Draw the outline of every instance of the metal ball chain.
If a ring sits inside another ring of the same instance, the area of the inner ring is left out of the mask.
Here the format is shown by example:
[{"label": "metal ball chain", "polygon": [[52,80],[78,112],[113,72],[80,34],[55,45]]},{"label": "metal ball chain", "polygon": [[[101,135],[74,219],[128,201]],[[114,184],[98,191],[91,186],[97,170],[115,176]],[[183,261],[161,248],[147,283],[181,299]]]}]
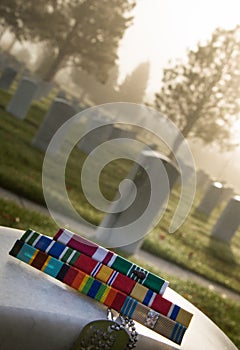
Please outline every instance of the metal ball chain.
[{"label": "metal ball chain", "polygon": [[[124,329],[129,331],[129,342],[125,350],[132,349],[136,347],[136,344],[138,340],[138,334],[136,331],[136,329],[134,321],[128,317],[122,316],[120,313],[119,316],[120,323],[114,322],[116,323],[111,325],[111,329],[117,331]],[[110,308],[107,311],[107,318],[113,320],[113,316]]]},{"label": "metal ball chain", "polygon": [[136,329],[135,324],[133,320],[127,317],[123,317],[122,315],[119,315],[119,317],[121,321],[120,327],[124,328],[125,330],[127,327],[130,333],[129,340],[128,346],[127,344],[127,349],[132,349],[136,347],[137,342],[138,338],[138,334],[136,331]]}]

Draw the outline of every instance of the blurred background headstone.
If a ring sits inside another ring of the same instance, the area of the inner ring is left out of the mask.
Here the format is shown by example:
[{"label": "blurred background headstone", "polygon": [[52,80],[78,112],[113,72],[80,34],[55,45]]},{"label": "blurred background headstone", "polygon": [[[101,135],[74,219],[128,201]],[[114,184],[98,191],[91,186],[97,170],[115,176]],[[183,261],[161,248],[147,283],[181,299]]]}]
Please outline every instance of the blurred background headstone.
[{"label": "blurred background headstone", "polygon": [[215,225],[212,230],[212,237],[214,237],[224,242],[229,244],[235,233],[238,229],[240,224],[240,196],[236,196],[232,198],[231,198],[225,208]]},{"label": "blurred background headstone", "polygon": [[196,209],[196,211],[201,213],[209,217],[215,207],[221,202],[221,198],[223,189],[223,185],[219,182],[212,182],[208,187],[206,191],[204,196],[199,205]]},{"label": "blurred background headstone", "polygon": [[0,79],[0,89],[5,90],[9,90],[12,84],[15,79],[17,74],[17,70],[11,67],[6,67],[3,71],[1,76]]},{"label": "blurred background headstone", "polygon": [[200,168],[197,172],[197,188],[201,189],[201,190],[206,188],[210,181],[211,181],[210,177],[206,172],[201,169]]},{"label": "blurred background headstone", "polygon": [[[144,232],[146,234],[157,217],[159,213],[165,204],[169,194],[169,190],[171,190],[179,175],[178,169],[171,162],[168,158],[154,151],[143,150],[135,164],[134,164],[127,177],[133,181],[136,187],[136,197],[133,203],[124,211],[121,210],[121,201],[117,208],[113,202],[112,206],[119,212],[115,213],[112,213],[106,215],[96,231],[96,238],[103,244],[111,247],[112,233],[114,241],[114,229],[121,228],[130,238],[138,235],[139,231]],[[124,226],[128,225],[138,219],[144,212],[146,210],[150,200],[151,195],[155,196],[154,189],[158,188],[159,197],[154,199],[154,206],[151,206],[150,214],[146,221],[140,223],[140,227],[137,225],[130,226],[125,228]],[[130,244],[118,247],[127,254],[136,254],[143,242],[145,236]],[[131,193],[129,193],[129,188],[126,187],[122,194],[123,198],[127,199]],[[164,185],[160,185],[165,183],[166,175],[167,175],[169,187],[164,188]],[[152,178],[150,182],[149,176],[143,168],[143,165],[151,174]],[[163,167],[164,171],[159,171],[160,167],[160,162]],[[111,207],[109,211],[111,212]]]},{"label": "blurred background headstone", "polygon": [[113,129],[113,123],[105,124],[109,120],[101,116],[97,116],[87,120],[86,127],[86,134],[82,139],[78,146],[81,151],[87,154],[88,154],[93,150],[99,145],[100,145],[105,141],[109,140],[109,138],[111,134]]},{"label": "blurred background headstone", "polygon": [[[35,137],[32,142],[33,146],[46,152],[46,150],[51,140],[54,135],[58,130],[65,122],[76,114],[75,109],[67,101],[63,99],[57,98],[53,102],[44,119]],[[59,148],[61,145],[61,140],[59,140]]]},{"label": "blurred background headstone", "polygon": [[35,94],[34,99],[37,100],[41,99],[42,98],[47,97],[53,87],[53,83],[49,82],[43,81],[40,80],[38,83],[38,87]]},{"label": "blurred background headstone", "polygon": [[37,89],[37,84],[36,82],[32,80],[27,78],[23,78],[20,82],[15,92],[6,109],[7,111],[16,117],[20,119],[24,119],[25,118],[30,107],[36,91]]}]

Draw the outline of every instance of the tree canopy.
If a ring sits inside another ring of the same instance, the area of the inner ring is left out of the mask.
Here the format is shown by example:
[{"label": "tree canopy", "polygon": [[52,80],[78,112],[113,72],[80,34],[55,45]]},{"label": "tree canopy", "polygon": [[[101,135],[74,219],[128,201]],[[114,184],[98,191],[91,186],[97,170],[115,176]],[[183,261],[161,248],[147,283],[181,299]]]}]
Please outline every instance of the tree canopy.
[{"label": "tree canopy", "polygon": [[116,101],[117,90],[117,83],[119,72],[119,68],[117,64],[109,70],[108,79],[104,84],[97,81],[95,77],[86,73],[78,68],[72,68],[70,75],[70,80],[74,83],[76,87],[82,91],[81,98],[86,97],[96,104],[100,104],[112,102]]},{"label": "tree canopy", "polygon": [[125,79],[119,88],[118,95],[117,97],[119,102],[120,101],[138,103],[143,103],[143,101],[147,87],[148,83],[150,66],[149,62],[143,62],[138,65],[131,73],[132,74],[127,75]]},{"label": "tree canopy", "polygon": [[121,85],[118,84],[119,70],[118,65],[115,65],[109,72],[109,76],[107,81],[103,84],[97,82],[94,76],[86,74],[86,73],[75,68],[71,71],[71,80],[78,86],[83,89],[85,94],[94,102],[98,104],[106,103],[111,102],[123,102],[142,103],[144,98],[148,82],[150,65],[149,62],[143,62],[138,65],[124,80]]},{"label": "tree canopy", "polygon": [[[167,68],[163,73],[162,85],[159,93],[155,94],[155,100],[154,104],[156,108],[177,124],[182,133],[186,137],[195,137],[201,139],[206,143],[218,143],[222,146],[229,146],[230,127],[232,122],[239,117],[240,105],[240,26],[238,26],[232,30],[216,29],[208,43],[198,45],[196,50],[192,50],[188,52],[187,61],[178,63]],[[175,149],[179,146],[176,142]]]},{"label": "tree canopy", "polygon": [[59,69],[67,65],[78,66],[89,73],[94,74],[99,81],[106,81],[109,68],[113,66],[117,58],[117,50],[119,43],[126,29],[130,24],[132,19],[130,13],[135,4],[134,0],[38,0],[2,0],[0,7],[0,16],[1,24],[9,27],[19,40],[28,40],[48,43],[55,50],[56,55],[44,78],[47,80],[52,80]]}]

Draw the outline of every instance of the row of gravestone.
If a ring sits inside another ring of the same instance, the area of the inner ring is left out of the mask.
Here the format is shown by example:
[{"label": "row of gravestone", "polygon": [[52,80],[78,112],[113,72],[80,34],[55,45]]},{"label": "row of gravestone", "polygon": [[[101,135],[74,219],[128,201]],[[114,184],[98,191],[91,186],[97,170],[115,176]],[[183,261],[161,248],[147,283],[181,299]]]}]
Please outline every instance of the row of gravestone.
[{"label": "row of gravestone", "polygon": [[[43,97],[46,97],[50,92],[54,85],[50,83],[39,80],[37,77],[33,78],[29,77],[30,73],[25,69],[19,72],[17,69],[10,66],[7,66],[2,72],[0,78],[0,89],[5,91],[9,90],[16,78],[19,73],[21,75],[21,79],[16,91],[11,102],[8,107],[10,113],[21,119],[25,118],[28,111],[33,100],[37,100]],[[57,96],[62,98],[66,97],[64,91],[59,91]],[[21,104],[19,107],[19,99],[21,99]],[[72,100],[75,102],[75,99]]]},{"label": "row of gravestone", "polygon": [[[64,95],[59,95],[61,96],[54,100],[44,119],[33,141],[33,146],[45,151],[57,130],[70,118],[76,114],[76,109],[64,99]],[[105,141],[119,137],[135,138],[134,132],[121,129],[112,124],[104,125],[106,120],[99,117],[88,120],[85,131],[92,130],[79,144],[79,149],[88,154],[100,144]],[[12,98],[7,107],[7,111],[16,117],[21,119],[25,118],[38,89],[38,85],[34,80],[24,77],[21,80]],[[230,199],[229,203],[213,229],[212,235],[228,243],[239,226],[239,218],[238,211],[234,208],[239,208],[239,201],[235,197]],[[214,183],[209,186],[197,210],[207,216],[209,216],[215,207],[224,196],[231,196],[231,191]],[[103,223],[111,226],[108,233],[101,233],[101,224],[97,235],[102,236],[102,241],[106,240],[104,237],[108,236],[108,242],[110,233],[113,228],[122,226],[131,215],[132,219],[139,215],[138,212],[144,210],[141,207],[142,202],[140,199],[133,212],[132,208],[120,215],[112,214],[106,216]],[[150,154],[143,151],[140,156],[140,165],[142,161],[150,167],[154,168],[154,162],[162,162],[166,169],[170,180],[171,188],[178,177],[178,173],[169,160],[164,161],[162,156],[156,153]],[[0,82],[0,87],[9,88],[16,75],[14,71],[8,67],[3,72]],[[141,245],[141,239],[134,244],[126,247],[127,253],[133,253]],[[139,194],[143,189],[147,189],[145,176],[142,172],[142,178],[138,182]],[[131,172],[130,178],[134,179],[139,172],[139,168],[134,168]],[[166,196],[158,202],[157,212],[164,204]],[[156,174],[156,187],[159,182],[159,174]],[[200,177],[198,185],[203,188]],[[228,221],[231,216],[231,229]],[[60,141],[58,147],[62,146]],[[142,194],[143,199],[146,193]]]},{"label": "row of gravestone", "polygon": [[[70,104],[66,99],[65,91],[60,91],[50,107],[38,132],[33,142],[34,146],[44,151],[46,150],[51,139],[58,129],[68,120],[78,112],[79,112],[85,108],[79,106],[79,103],[75,98]],[[36,92],[39,96],[39,85],[45,92],[49,92],[50,86],[43,82],[39,83],[32,79],[24,76],[20,81],[15,92],[5,110],[19,119],[25,119],[33,100],[36,99]],[[89,134],[88,138],[83,140],[80,144],[79,147],[83,152],[88,153],[104,140],[117,138],[118,137],[134,137],[135,133],[130,130],[125,130],[110,124],[104,127],[104,134],[102,131],[101,127],[107,120],[100,117],[96,117],[89,121],[86,126],[86,130],[97,129]],[[18,72],[14,68],[8,67],[2,72],[0,79],[0,89],[9,90]]]},{"label": "row of gravestone", "polygon": [[216,223],[212,229],[212,236],[226,243],[230,243],[231,240],[238,229],[240,224],[240,197],[234,193],[234,188],[226,186],[220,182],[211,180],[210,176],[203,171],[204,170],[199,170],[197,174],[198,188],[204,189],[205,192],[196,210],[197,213],[201,213],[205,219],[208,219],[216,207],[224,202],[227,203]]},{"label": "row of gravestone", "polygon": [[21,62],[14,56],[8,53],[9,52],[0,51],[0,71],[3,71],[5,68],[10,67],[16,71],[18,72],[19,71],[23,70],[25,67],[25,65]]},{"label": "row of gravestone", "polygon": [[[135,139],[136,135],[134,131],[115,126],[113,122],[106,125],[107,119],[100,116],[96,115],[88,120],[85,126],[86,137],[82,139],[78,146],[81,151],[88,154],[105,141],[118,138],[126,138]],[[66,101],[62,98],[56,98],[53,102],[46,114],[45,118],[33,140],[33,146],[45,152],[53,136],[66,121],[76,114],[76,110]],[[154,184],[149,184],[145,172],[140,172],[140,178],[139,173],[140,166],[136,165],[130,172],[129,176],[136,184],[138,194],[138,198],[134,207],[132,206],[123,213],[113,216],[106,216],[104,222],[105,226],[106,222],[109,229],[108,233],[117,227],[124,226],[129,219],[135,221],[144,209],[146,204],[143,198],[147,198],[152,186],[159,186],[159,173],[153,179]],[[23,78],[20,82],[12,98],[7,107],[7,111],[18,118],[24,119],[35,95],[37,89],[37,85],[31,78]],[[140,156],[138,164],[145,164],[154,171],[159,161],[163,162],[170,179],[170,187],[172,187],[178,176],[178,170],[173,166],[160,155],[155,152],[143,151]],[[141,229],[147,232],[151,223],[159,210],[164,204],[167,197],[167,192],[161,191],[162,198],[158,198],[157,202],[154,209],[151,214],[153,215],[148,221],[141,225]],[[5,82],[4,88],[10,88],[10,82],[15,76],[14,71],[8,68],[3,74],[2,78]],[[124,247],[128,253],[133,253],[139,246],[142,240],[140,240],[135,244]],[[101,229],[102,225],[100,225],[97,235],[102,242],[104,239]],[[57,152],[61,147],[61,139],[60,142],[55,144],[54,152]],[[111,228],[108,223],[112,223]],[[8,84],[5,83],[8,79]],[[124,194],[129,196],[129,193]]]}]

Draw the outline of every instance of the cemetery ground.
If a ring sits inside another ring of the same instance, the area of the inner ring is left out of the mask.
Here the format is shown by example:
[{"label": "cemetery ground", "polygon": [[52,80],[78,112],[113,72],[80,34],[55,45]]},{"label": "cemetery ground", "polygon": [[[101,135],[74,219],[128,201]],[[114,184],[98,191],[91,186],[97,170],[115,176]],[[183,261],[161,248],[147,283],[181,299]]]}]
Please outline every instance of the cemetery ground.
[{"label": "cemetery ground", "polygon": [[[210,233],[225,204],[216,208],[208,220],[203,215],[195,214],[195,209],[202,194],[198,193],[190,214],[182,227],[172,234],[167,233],[179,196],[179,188],[174,188],[166,211],[158,226],[144,241],[143,249],[193,271],[230,289],[240,292],[240,230],[236,233],[229,246],[211,238]],[[19,120],[5,111],[5,107],[11,97],[11,93],[0,92],[0,113],[1,117],[0,126],[0,155],[1,159],[0,176],[0,186],[18,194],[39,204],[45,205],[42,189],[41,175],[44,153],[34,148],[31,143],[49,105],[49,101],[44,101],[39,104],[33,104],[25,120]],[[69,196],[74,206],[86,220],[95,224],[99,224],[104,214],[92,208],[81,191],[80,184],[81,167],[86,157],[79,149],[74,149],[68,162],[66,174],[66,185]],[[109,199],[113,198],[119,183],[127,174],[131,165],[129,161],[118,160],[110,163],[101,174],[101,189],[104,195]],[[61,209],[64,213],[64,202]]]},{"label": "cemetery ground", "polygon": [[[240,335],[239,331],[240,313],[240,302],[231,300],[230,298],[223,297],[216,292],[212,291],[208,288],[200,286],[190,280],[184,281],[174,276],[162,272],[151,265],[143,263],[144,262],[131,257],[130,260],[161,276],[170,282],[170,287],[187,299],[203,312],[217,324],[233,342],[239,349],[240,345]],[[55,222],[48,216],[25,208],[10,200],[0,198],[0,219],[1,225],[22,229],[30,228],[47,235],[51,236],[56,232],[58,228]]]},{"label": "cemetery ground", "polygon": [[[202,193],[198,193],[191,212],[183,226],[176,233],[168,234],[168,228],[179,198],[179,188],[174,188],[165,214],[156,229],[145,238],[143,249],[195,272],[230,289],[240,293],[240,231],[236,233],[229,246],[211,238],[210,234],[212,228],[223,209],[224,204],[216,208],[208,220],[204,216],[194,213]],[[1,159],[0,176],[0,186],[42,205],[45,205],[42,189],[41,177],[44,153],[32,147],[32,141],[50,104],[50,100],[43,100],[37,103],[33,103],[26,118],[22,120],[17,119],[4,110],[11,97],[12,93],[0,91],[0,155]],[[240,304],[223,298],[207,289],[190,282],[186,283],[178,280],[174,277],[168,276],[171,287],[188,299],[218,324],[237,346],[240,346],[239,324]],[[95,224],[99,224],[104,214],[95,210],[86,200],[80,188],[80,174],[82,165],[86,156],[78,149],[74,149],[68,162],[66,174],[66,185],[70,199],[75,207],[82,217]],[[56,226],[50,218],[24,209],[9,201],[0,200],[0,224],[2,225],[24,229],[30,227],[46,234],[50,234],[56,231]],[[101,175],[101,189],[104,195],[109,199],[113,198],[119,183],[127,175],[132,162],[120,160],[113,162],[105,167]],[[64,213],[64,202],[61,209]]]}]

